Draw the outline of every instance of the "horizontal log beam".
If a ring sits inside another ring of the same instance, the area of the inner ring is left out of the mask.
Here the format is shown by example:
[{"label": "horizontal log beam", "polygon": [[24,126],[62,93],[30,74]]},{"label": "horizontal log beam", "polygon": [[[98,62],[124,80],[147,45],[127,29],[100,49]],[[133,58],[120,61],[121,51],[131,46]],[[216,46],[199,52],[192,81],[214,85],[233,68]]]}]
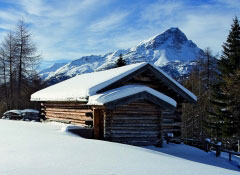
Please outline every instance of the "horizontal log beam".
[{"label": "horizontal log beam", "polygon": [[77,119],[84,118],[91,119],[91,117],[87,117],[83,115],[79,115],[67,114],[51,113],[49,113],[47,112],[45,116],[49,116],[64,117],[77,118]]},{"label": "horizontal log beam", "polygon": [[121,134],[136,135],[146,135],[144,134],[149,135],[147,134],[151,135],[154,134],[152,135],[159,134],[159,131],[157,130],[153,131],[155,130],[150,131],[148,130],[141,130],[143,131],[137,130],[112,130],[111,133],[114,134]]},{"label": "horizontal log beam", "polygon": [[120,134],[121,133],[113,134],[112,132],[111,136],[112,134],[112,138],[120,138],[118,137],[122,138],[127,137],[132,137],[137,138],[137,137],[141,138],[150,137],[156,137],[156,139],[159,135],[159,133],[155,134],[150,133],[140,134],[133,134],[129,133],[125,134],[126,133]]},{"label": "horizontal log beam", "polygon": [[131,117],[133,118],[127,117],[122,117],[112,118],[108,117],[104,119],[108,122],[110,122],[114,120],[115,121],[120,121],[118,122],[130,120],[141,121],[141,120],[146,122],[147,121],[151,121],[151,120],[155,121],[160,119],[156,117],[149,116],[149,118],[147,117],[143,118],[145,117]]},{"label": "horizontal log beam", "polygon": [[158,113],[155,111],[139,111],[141,110],[137,111],[138,110],[134,111],[130,111],[124,110],[126,111],[113,111],[113,114],[123,114],[121,115],[128,114],[136,114],[149,115],[153,115]]},{"label": "horizontal log beam", "polygon": [[86,102],[80,103],[82,102],[45,102],[41,104],[43,105],[41,106],[89,106],[85,104],[87,103]]},{"label": "horizontal log beam", "polygon": [[90,109],[70,109],[56,108],[47,108],[44,110],[48,111],[52,111],[67,112],[73,112],[84,113],[84,114],[88,112],[92,112],[92,110]]},{"label": "horizontal log beam", "polygon": [[51,115],[47,115],[46,118],[56,118],[69,120],[82,121],[88,121],[92,120],[88,118],[77,118],[71,117],[65,116],[67,117],[57,116]]},{"label": "horizontal log beam", "polygon": [[112,120],[112,124],[135,124],[133,123],[140,124],[147,124],[145,123],[150,124],[155,124],[155,126],[158,121],[159,120],[120,120],[122,121],[118,120]]},{"label": "horizontal log beam", "polygon": [[156,124],[154,123],[116,123],[115,122],[114,127],[141,127],[150,126],[148,127],[156,126]]},{"label": "horizontal log beam", "polygon": [[[147,130],[145,131],[151,130],[149,131],[159,129],[159,126],[154,125],[148,126],[136,126],[138,127],[134,126],[111,126],[111,128],[109,124],[109,129],[116,130],[127,130],[131,131],[132,130],[137,130],[135,131],[141,130],[139,131],[144,130],[144,131]],[[107,126],[106,128],[108,128]]]},{"label": "horizontal log beam", "polygon": [[68,115],[79,116],[84,116],[82,117],[86,116],[85,113],[70,112],[66,112],[52,111],[46,111],[48,110],[45,111],[46,115],[49,114],[61,115],[62,116]]}]

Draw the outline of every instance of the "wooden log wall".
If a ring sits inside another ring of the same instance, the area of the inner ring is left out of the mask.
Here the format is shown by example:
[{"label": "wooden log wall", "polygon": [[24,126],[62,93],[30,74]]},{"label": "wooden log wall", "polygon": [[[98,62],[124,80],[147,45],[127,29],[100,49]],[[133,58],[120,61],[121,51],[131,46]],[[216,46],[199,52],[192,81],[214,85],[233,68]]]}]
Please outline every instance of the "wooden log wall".
[{"label": "wooden log wall", "polygon": [[157,145],[161,146],[162,141],[161,120],[161,111],[159,107],[154,104],[144,100],[142,100],[126,105],[124,105],[113,110],[106,110],[104,117],[104,138],[111,141],[134,145],[142,145],[140,146],[149,145]]},{"label": "wooden log wall", "polygon": [[176,110],[177,111],[163,111],[162,114],[162,127],[163,133],[167,133],[170,132],[174,134],[174,138],[176,141],[180,141],[181,137],[181,123],[182,109],[182,105],[180,104],[178,104]]},{"label": "wooden log wall", "polygon": [[171,132],[173,133],[176,140],[182,139],[181,138],[181,123],[182,107],[182,103],[185,102],[184,99],[180,98],[175,92],[171,90],[162,82],[158,79],[155,76],[151,71],[148,70],[127,81],[121,84],[124,85],[135,84],[144,85],[154,89],[172,98],[177,101],[177,106],[178,104],[176,111],[163,111],[162,118],[162,129],[163,133]]},{"label": "wooden log wall", "polygon": [[85,122],[88,121],[94,121],[89,113],[92,113],[91,107],[86,105],[83,103],[68,103],[64,102],[64,103],[52,103],[47,102],[49,103],[42,103],[41,105],[41,109],[42,113],[46,118],[47,119],[68,123],[71,123],[81,125],[85,125]]}]

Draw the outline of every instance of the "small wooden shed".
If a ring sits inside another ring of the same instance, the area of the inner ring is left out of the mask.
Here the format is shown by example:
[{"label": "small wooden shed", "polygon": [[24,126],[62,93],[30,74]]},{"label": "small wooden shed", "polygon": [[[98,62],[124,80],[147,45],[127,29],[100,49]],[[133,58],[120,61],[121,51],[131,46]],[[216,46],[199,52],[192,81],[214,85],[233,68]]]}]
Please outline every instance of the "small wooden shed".
[{"label": "small wooden shed", "polygon": [[111,141],[136,145],[161,145],[164,132],[174,132],[180,135],[181,107],[181,103],[195,103],[197,99],[193,94],[158,68],[152,64],[143,62],[103,71],[84,74],[80,75],[44,89],[32,94],[31,100],[41,102],[42,108],[42,113],[49,119],[84,125],[93,125],[95,139],[102,139]]}]

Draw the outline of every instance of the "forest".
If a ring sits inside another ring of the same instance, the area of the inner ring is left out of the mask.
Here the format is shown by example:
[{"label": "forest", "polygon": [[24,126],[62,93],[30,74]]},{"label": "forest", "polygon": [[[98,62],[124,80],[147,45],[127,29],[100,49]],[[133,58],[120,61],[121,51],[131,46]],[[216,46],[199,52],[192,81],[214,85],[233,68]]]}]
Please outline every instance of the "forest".
[{"label": "forest", "polygon": [[188,77],[183,80],[183,84],[195,94],[198,98],[198,103],[195,105],[184,105],[182,123],[182,137],[184,138],[197,140],[203,142],[205,138],[211,138],[216,142],[221,141],[227,149],[236,149],[236,145],[239,144],[240,136],[240,29],[238,17],[235,17],[227,38],[226,42],[223,43],[222,47],[223,49],[220,57],[212,55],[210,48],[205,49],[204,55],[197,59],[195,66]]}]

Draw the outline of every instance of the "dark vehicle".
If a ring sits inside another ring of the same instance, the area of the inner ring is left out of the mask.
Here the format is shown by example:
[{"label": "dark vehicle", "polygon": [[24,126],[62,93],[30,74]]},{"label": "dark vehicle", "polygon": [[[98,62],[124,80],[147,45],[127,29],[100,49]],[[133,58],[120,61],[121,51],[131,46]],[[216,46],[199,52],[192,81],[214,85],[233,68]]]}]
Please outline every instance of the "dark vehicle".
[{"label": "dark vehicle", "polygon": [[2,119],[17,120],[21,120],[22,118],[21,114],[21,110],[8,110],[10,111],[6,111],[3,115]]},{"label": "dark vehicle", "polygon": [[39,111],[32,109],[25,109],[23,110],[12,110],[6,111],[3,115],[2,119],[16,120],[33,121],[40,121],[40,118]]},{"label": "dark vehicle", "polygon": [[31,109],[25,109],[21,111],[22,119],[25,121],[32,121],[32,120],[36,121],[40,121],[40,118],[39,111]]}]

